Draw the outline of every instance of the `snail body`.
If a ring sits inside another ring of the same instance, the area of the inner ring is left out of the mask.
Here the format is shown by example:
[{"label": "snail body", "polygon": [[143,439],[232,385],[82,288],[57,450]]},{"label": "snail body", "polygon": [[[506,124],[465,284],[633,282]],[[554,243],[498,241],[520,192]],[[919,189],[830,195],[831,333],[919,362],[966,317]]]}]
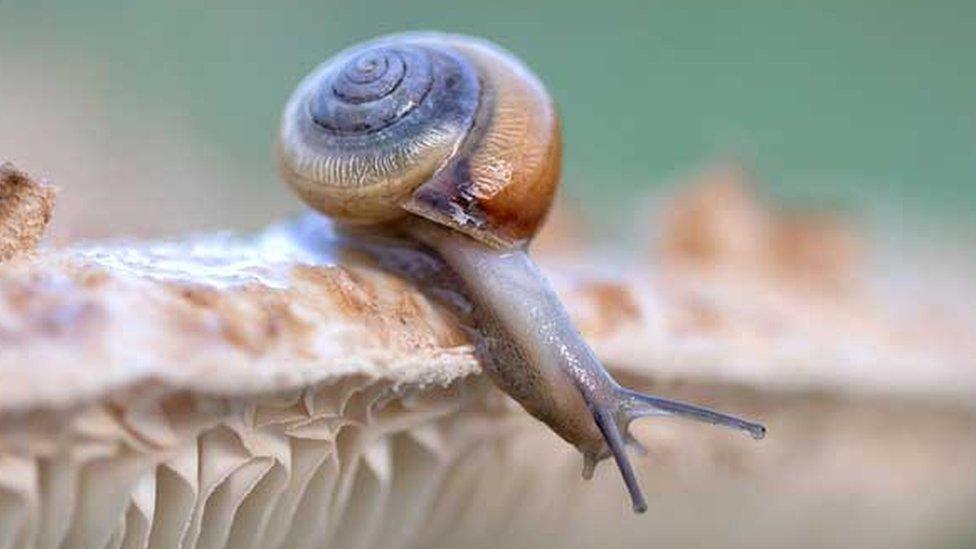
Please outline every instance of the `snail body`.
[{"label": "snail body", "polygon": [[547,214],[558,182],[561,162],[560,125],[553,102],[537,77],[511,54],[484,40],[430,32],[386,36],[342,51],[320,65],[299,84],[285,108],[277,147],[280,173],[308,205],[350,227],[394,226],[434,249],[461,278],[488,336],[481,354],[486,371],[493,382],[584,455],[584,476],[589,477],[598,461],[613,455],[638,513],[647,507],[625,450],[625,443],[637,444],[626,431],[631,420],[648,415],[677,415],[743,430],[760,439],[765,433],[763,426],[702,408],[629,391],[615,382],[576,330],[562,304],[525,249]]}]

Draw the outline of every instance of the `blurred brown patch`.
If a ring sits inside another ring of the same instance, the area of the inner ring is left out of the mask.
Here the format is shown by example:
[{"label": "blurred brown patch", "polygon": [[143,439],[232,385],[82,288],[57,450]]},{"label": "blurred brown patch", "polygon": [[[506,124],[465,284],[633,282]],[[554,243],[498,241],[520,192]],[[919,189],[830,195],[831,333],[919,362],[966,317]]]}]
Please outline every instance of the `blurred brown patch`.
[{"label": "blurred brown patch", "polygon": [[574,318],[575,323],[583,333],[592,338],[609,338],[623,330],[628,324],[635,325],[641,322],[641,311],[637,298],[633,293],[633,289],[620,283],[602,280],[582,281],[574,288],[574,296],[577,307]]},{"label": "blurred brown patch", "polygon": [[592,251],[592,227],[588,224],[580,206],[574,201],[566,197],[564,193],[559,193],[556,197],[544,223],[530,245],[533,253],[545,256],[572,256]]},{"label": "blurred brown patch", "polygon": [[779,215],[775,220],[775,225],[769,237],[770,266],[787,279],[799,280],[821,286],[838,288],[849,285],[861,264],[862,254],[861,240],[848,222],[835,213],[824,211],[811,211],[793,210]]},{"label": "blurred brown patch", "polygon": [[851,284],[861,264],[861,242],[850,223],[835,212],[773,206],[765,203],[759,195],[753,177],[738,164],[724,163],[707,168],[693,179],[686,190],[669,200],[664,208],[660,245],[661,260],[667,266],[745,274],[752,277],[775,278],[782,282],[829,290],[840,290]]},{"label": "blurred brown patch", "polygon": [[33,250],[43,234],[51,218],[55,200],[56,191],[54,187],[38,183],[9,163],[0,164],[0,261],[8,259],[15,255]]}]

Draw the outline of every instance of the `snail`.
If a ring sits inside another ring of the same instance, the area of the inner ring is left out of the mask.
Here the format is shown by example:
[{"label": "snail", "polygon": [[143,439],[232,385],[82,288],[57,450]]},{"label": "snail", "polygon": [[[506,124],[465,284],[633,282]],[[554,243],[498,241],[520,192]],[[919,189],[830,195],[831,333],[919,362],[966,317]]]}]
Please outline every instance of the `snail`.
[{"label": "snail", "polygon": [[277,148],[280,175],[308,205],[348,228],[394,227],[437,252],[458,275],[479,312],[488,347],[483,366],[492,382],[584,455],[583,477],[590,478],[597,462],[612,456],[619,468],[636,512],[646,510],[645,499],[624,448],[627,444],[642,448],[627,431],[632,420],[651,415],[675,415],[742,430],[759,439],[766,433],[762,425],[696,406],[639,393],[622,387],[609,375],[576,329],[550,285],[526,249],[549,209],[561,172],[561,129],[555,106],[540,80],[513,55],[484,39],[437,33],[408,33],[383,37],[343,50],[314,69],[295,89],[283,112]]}]

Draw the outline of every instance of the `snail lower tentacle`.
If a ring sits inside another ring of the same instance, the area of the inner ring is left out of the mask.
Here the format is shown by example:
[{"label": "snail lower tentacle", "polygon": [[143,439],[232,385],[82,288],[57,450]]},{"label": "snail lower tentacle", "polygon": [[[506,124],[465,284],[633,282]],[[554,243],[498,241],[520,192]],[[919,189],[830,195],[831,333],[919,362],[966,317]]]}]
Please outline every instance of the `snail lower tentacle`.
[{"label": "snail lower tentacle", "polygon": [[484,40],[454,35],[415,33],[381,38],[343,51],[319,66],[300,83],[285,108],[278,145],[279,171],[307,204],[347,226],[396,225],[437,252],[462,279],[487,336],[482,361],[493,382],[585,455],[584,476],[588,476],[597,462],[613,455],[638,512],[647,507],[625,450],[631,420],[648,415],[676,415],[747,431],[758,439],[766,432],[760,425],[691,405],[640,394],[620,387],[606,371],[574,326],[552,288],[525,250],[550,207],[559,177],[561,154],[560,124],[553,103],[541,82],[515,56]]}]

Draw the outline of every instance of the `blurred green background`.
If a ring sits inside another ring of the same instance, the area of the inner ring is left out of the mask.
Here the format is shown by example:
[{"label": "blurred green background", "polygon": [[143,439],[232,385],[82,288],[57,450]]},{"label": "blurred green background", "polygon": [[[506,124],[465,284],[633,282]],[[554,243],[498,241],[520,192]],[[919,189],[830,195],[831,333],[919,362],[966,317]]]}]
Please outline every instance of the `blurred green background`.
[{"label": "blurred green background", "polygon": [[560,105],[565,125],[565,183],[569,195],[586,203],[590,216],[615,229],[632,219],[636,198],[713,159],[733,155],[752,165],[772,192],[799,200],[827,201],[855,211],[879,210],[896,224],[907,218],[931,219],[972,232],[976,207],[976,2],[823,2],[819,3],[541,0],[349,2],[331,0],[274,2],[152,2],[71,1],[0,2],[0,156],[38,175],[46,175],[63,188],[59,233],[63,237],[153,233],[232,224],[252,228],[297,206],[277,182],[270,150],[281,106],[298,80],[331,51],[375,35],[406,29],[437,29],[482,35],[513,50],[541,75]]}]

